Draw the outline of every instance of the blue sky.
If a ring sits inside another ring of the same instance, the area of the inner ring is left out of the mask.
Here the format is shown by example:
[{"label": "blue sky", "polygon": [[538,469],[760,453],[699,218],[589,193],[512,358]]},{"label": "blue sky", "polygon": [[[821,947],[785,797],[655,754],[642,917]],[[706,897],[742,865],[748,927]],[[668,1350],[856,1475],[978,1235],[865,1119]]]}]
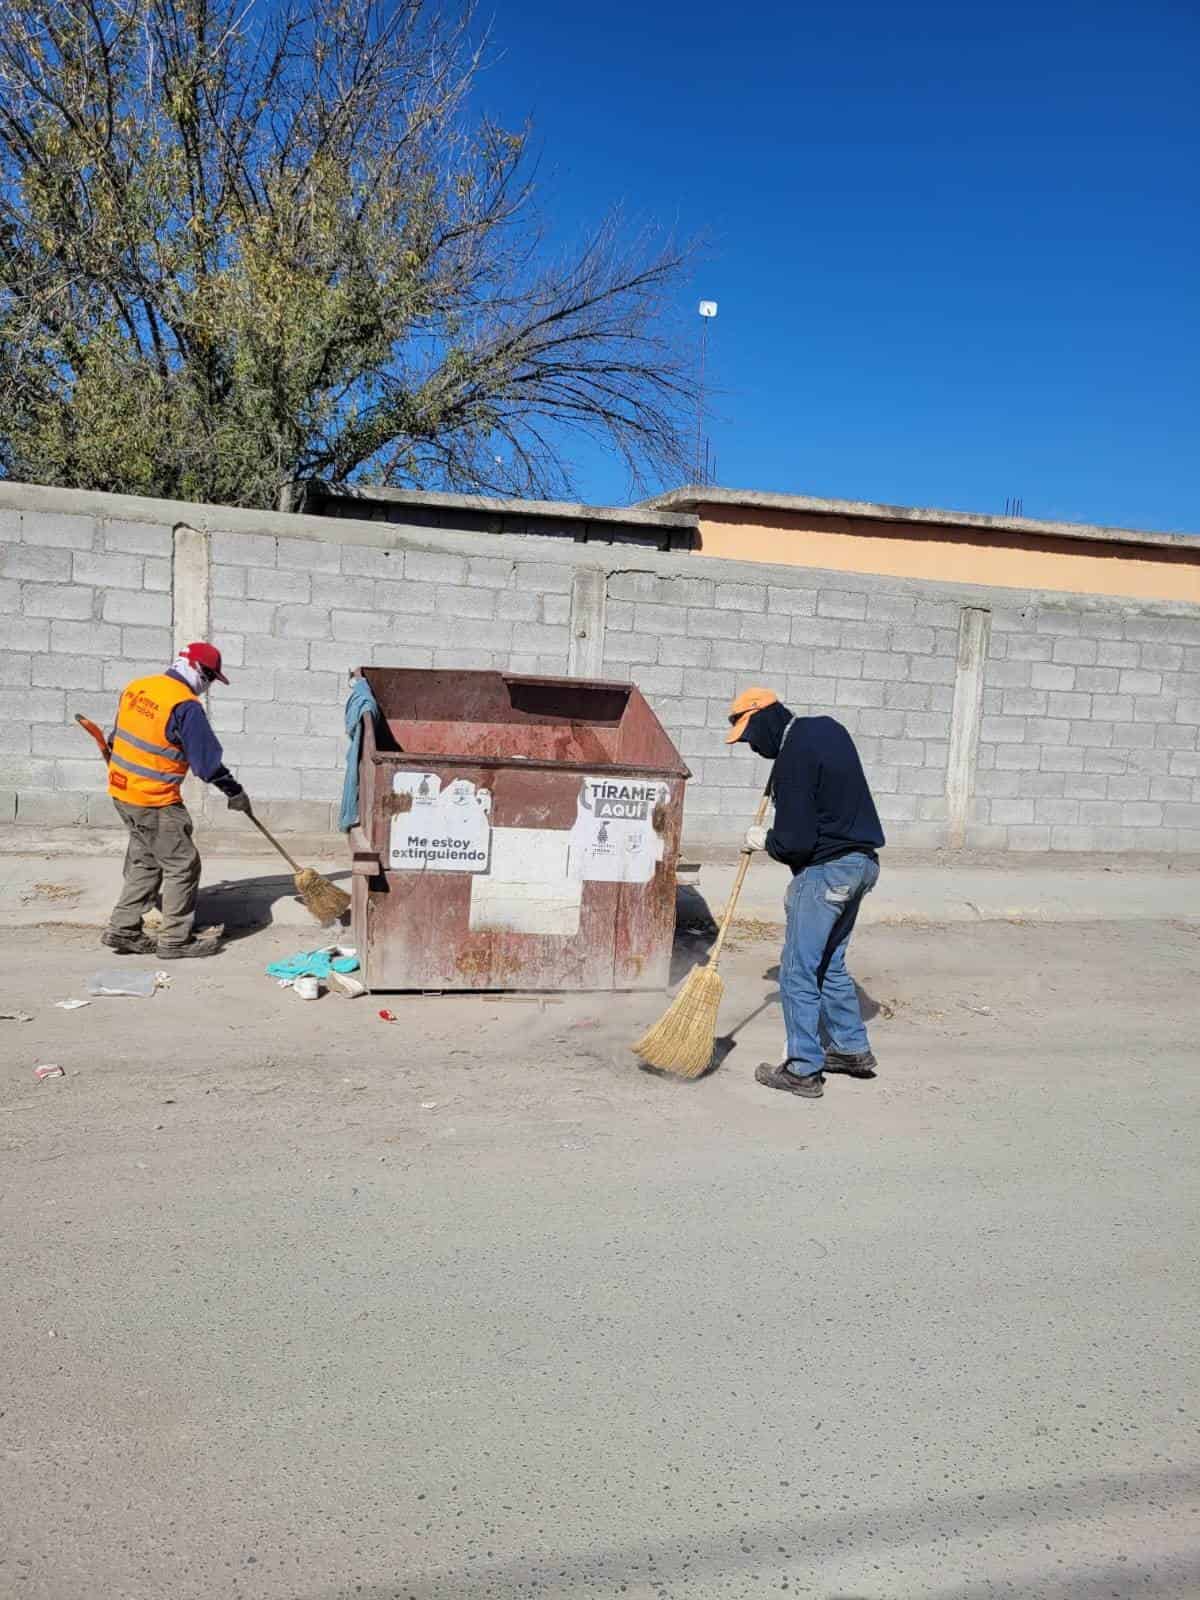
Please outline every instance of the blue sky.
[{"label": "blue sky", "polygon": [[[510,121],[531,115],[541,159],[540,196],[554,231],[567,239],[614,203],[634,219],[710,236],[706,258],[678,306],[692,332],[698,297],[718,299],[709,368],[719,386],[709,427],[723,485],[998,512],[1019,495],[1026,515],[1200,532],[1200,203],[1200,12],[1190,0],[988,5],[783,4],[776,0],[742,8],[700,0],[610,0],[606,6],[523,0],[494,14],[495,61],[484,78],[478,104]],[[627,498],[624,469],[599,451],[575,448],[581,494],[594,502]]]}]

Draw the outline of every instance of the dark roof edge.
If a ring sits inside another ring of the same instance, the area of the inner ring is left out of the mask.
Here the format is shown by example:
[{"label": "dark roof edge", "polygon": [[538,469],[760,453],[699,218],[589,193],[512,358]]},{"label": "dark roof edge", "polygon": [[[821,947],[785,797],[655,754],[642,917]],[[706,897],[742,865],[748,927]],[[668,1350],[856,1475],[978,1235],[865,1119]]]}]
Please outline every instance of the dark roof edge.
[{"label": "dark roof edge", "polygon": [[379,504],[465,511],[477,513],[618,524],[629,526],[693,531],[698,520],[694,513],[646,504],[626,507],[599,507],[576,503],[342,484],[315,480],[306,485],[308,494],[316,500],[345,500]]}]

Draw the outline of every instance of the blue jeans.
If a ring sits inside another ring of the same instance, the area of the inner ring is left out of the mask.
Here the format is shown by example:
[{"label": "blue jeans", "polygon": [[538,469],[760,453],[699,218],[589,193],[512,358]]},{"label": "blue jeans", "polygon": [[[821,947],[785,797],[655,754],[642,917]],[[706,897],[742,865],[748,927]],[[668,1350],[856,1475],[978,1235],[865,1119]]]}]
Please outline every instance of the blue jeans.
[{"label": "blue jeans", "polygon": [[845,965],[845,953],[864,896],[875,886],[879,876],[879,864],[863,853],[854,853],[806,869],[794,878],[786,894],[786,932],[780,967],[780,994],[786,1031],[788,1069],[803,1077],[820,1071],[824,1061],[821,1026],[834,1049],[858,1055],[869,1050],[869,1043],[854,984]]}]

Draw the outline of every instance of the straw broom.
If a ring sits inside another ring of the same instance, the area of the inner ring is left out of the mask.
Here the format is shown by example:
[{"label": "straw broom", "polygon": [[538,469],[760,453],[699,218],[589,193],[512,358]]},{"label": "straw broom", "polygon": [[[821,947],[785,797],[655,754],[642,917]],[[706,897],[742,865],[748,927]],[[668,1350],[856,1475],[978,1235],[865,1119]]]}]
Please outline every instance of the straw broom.
[{"label": "straw broom", "polygon": [[[741,862],[716,940],[707,962],[692,969],[672,1004],[656,1024],[631,1048],[646,1065],[687,1078],[697,1078],[709,1068],[714,1053],[718,1014],[724,986],[717,967],[753,853],[747,846],[742,852]],[[755,816],[755,826],[763,824],[772,793],[769,781]]]}]

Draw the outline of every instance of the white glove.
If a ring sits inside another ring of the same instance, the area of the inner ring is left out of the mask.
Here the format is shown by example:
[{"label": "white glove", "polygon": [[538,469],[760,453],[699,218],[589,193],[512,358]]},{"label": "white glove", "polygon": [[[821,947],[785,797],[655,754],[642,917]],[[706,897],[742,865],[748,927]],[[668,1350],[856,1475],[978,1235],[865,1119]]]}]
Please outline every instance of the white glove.
[{"label": "white glove", "polygon": [[751,853],[766,849],[767,830],[764,826],[754,825],[747,830],[745,841],[745,850]]}]

